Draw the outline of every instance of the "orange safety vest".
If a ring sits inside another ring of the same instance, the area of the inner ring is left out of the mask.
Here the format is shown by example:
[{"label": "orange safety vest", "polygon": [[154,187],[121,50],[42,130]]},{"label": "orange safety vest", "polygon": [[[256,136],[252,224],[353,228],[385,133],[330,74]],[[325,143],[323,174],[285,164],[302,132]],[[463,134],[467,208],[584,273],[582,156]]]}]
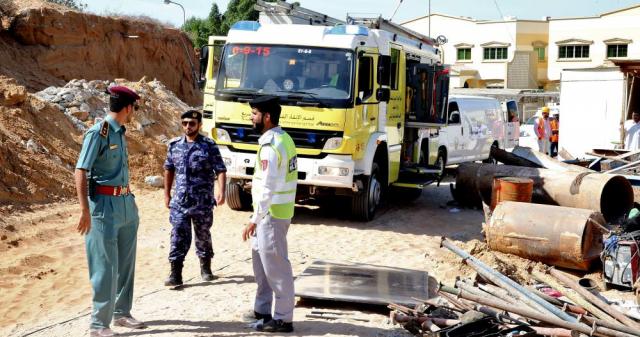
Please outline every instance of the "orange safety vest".
[{"label": "orange safety vest", "polygon": [[544,122],[544,118],[542,117],[540,117],[538,121],[537,131],[538,131],[537,135],[541,135],[543,136],[539,136],[538,139],[542,139],[547,137],[547,135],[545,133]]},{"label": "orange safety vest", "polygon": [[555,119],[551,119],[550,122],[550,126],[552,133],[551,138],[551,142],[558,142],[559,138],[559,121],[558,121]]}]

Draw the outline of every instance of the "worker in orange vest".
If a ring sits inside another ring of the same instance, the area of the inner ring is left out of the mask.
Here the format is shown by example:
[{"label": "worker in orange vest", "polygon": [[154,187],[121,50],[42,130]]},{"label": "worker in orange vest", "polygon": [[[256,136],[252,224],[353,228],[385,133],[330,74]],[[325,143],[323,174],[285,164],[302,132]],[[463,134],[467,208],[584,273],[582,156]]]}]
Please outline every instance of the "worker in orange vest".
[{"label": "worker in orange vest", "polygon": [[558,154],[559,131],[559,113],[554,113],[552,119],[550,119],[551,136],[550,139],[551,144],[550,145],[550,156],[555,158]]},{"label": "worker in orange vest", "polygon": [[542,116],[535,120],[534,131],[536,135],[538,140],[539,152],[549,154],[549,150],[551,137],[551,130],[549,118],[549,107],[542,107]]}]

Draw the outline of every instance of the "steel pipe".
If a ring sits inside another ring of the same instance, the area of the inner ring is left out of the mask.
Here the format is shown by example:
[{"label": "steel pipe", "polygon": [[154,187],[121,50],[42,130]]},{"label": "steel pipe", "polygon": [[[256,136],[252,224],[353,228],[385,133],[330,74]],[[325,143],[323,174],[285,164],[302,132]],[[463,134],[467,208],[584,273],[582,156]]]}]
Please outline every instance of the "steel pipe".
[{"label": "steel pipe", "polygon": [[516,146],[512,151],[511,154],[515,156],[523,159],[533,163],[547,169],[558,171],[588,172],[595,172],[592,170],[581,166],[564,163],[538,151],[533,150],[527,147]]},{"label": "steel pipe", "polygon": [[439,291],[449,293],[474,302],[498,308],[505,311],[514,313],[528,318],[547,323],[563,328],[577,331],[587,335],[618,337],[628,337],[632,335],[604,327],[592,327],[576,322],[567,322],[555,316],[543,314],[528,308],[521,306],[508,305],[501,301],[496,301],[471,294],[463,290],[445,286],[441,286]]},{"label": "steel pipe", "polygon": [[476,270],[480,274],[492,282],[508,291],[524,303],[534,309],[542,313],[556,316],[568,322],[578,322],[575,318],[566,313],[527,290],[523,287],[512,280],[481,262],[443,237],[440,244],[464,259],[464,262]]},{"label": "steel pipe", "polygon": [[631,327],[628,327],[619,323],[612,317],[605,313],[576,293],[565,291],[563,286],[555,278],[548,274],[544,274],[533,270],[532,275],[535,279],[548,285],[560,292],[574,302],[582,306],[590,313],[599,318],[595,318],[590,316],[584,316],[581,318],[590,324],[595,324],[635,335],[640,336],[640,331]]},{"label": "steel pipe", "polygon": [[599,255],[603,248],[602,234],[599,227],[592,224],[606,222],[601,214],[590,210],[574,208],[507,201],[503,201],[495,208],[491,217],[483,227],[487,243],[492,250],[516,255],[530,260],[542,262],[550,265],[587,271],[593,262],[599,259]]},{"label": "steel pipe", "polygon": [[582,287],[574,280],[564,273],[552,267],[549,271],[550,274],[575,291],[589,301],[613,317],[620,322],[628,326],[637,330],[640,336],[640,324],[639,324],[619,311],[612,307],[600,298]]},{"label": "steel pipe", "polygon": [[633,188],[627,179],[618,175],[611,175],[599,173],[566,171],[562,172],[550,170],[503,165],[465,163],[458,166],[455,189],[456,200],[464,205],[477,206],[480,199],[489,205],[491,198],[493,179],[497,177],[523,177],[530,178],[534,181],[532,203],[558,205],[568,207],[588,209],[602,213],[607,220],[624,215],[633,205]]}]

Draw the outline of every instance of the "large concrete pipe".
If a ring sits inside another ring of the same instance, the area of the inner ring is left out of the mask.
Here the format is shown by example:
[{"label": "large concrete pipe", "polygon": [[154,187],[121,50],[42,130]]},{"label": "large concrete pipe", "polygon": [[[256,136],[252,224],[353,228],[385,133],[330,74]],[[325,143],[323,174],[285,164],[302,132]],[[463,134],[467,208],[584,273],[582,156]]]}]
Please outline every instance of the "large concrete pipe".
[{"label": "large concrete pipe", "polygon": [[507,201],[503,201],[496,206],[489,221],[484,227],[485,236],[488,244],[491,249],[520,256],[532,260],[556,266],[580,270],[588,270],[592,262],[598,259],[603,247],[602,236],[598,227],[594,223],[604,223],[604,219],[600,213],[589,210],[555,206]]},{"label": "large concrete pipe", "polygon": [[623,215],[633,207],[633,191],[631,185],[627,179],[621,176],[604,174],[592,172],[560,172],[551,170],[502,165],[466,163],[459,166],[456,180],[455,195],[459,196],[456,200],[464,205],[477,206],[477,195],[486,203],[490,204],[493,180],[496,177],[524,177],[532,179],[534,183],[532,203],[547,204],[594,210],[603,214],[606,220],[611,221]]}]

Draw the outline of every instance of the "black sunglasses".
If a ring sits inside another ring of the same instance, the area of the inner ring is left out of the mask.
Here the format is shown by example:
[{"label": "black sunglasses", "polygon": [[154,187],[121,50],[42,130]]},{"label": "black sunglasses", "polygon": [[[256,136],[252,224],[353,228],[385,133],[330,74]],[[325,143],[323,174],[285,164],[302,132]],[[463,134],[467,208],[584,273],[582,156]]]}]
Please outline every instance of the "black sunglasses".
[{"label": "black sunglasses", "polygon": [[186,126],[188,125],[194,127],[192,126],[196,126],[197,122],[192,120],[193,121],[182,121],[182,126]]}]

